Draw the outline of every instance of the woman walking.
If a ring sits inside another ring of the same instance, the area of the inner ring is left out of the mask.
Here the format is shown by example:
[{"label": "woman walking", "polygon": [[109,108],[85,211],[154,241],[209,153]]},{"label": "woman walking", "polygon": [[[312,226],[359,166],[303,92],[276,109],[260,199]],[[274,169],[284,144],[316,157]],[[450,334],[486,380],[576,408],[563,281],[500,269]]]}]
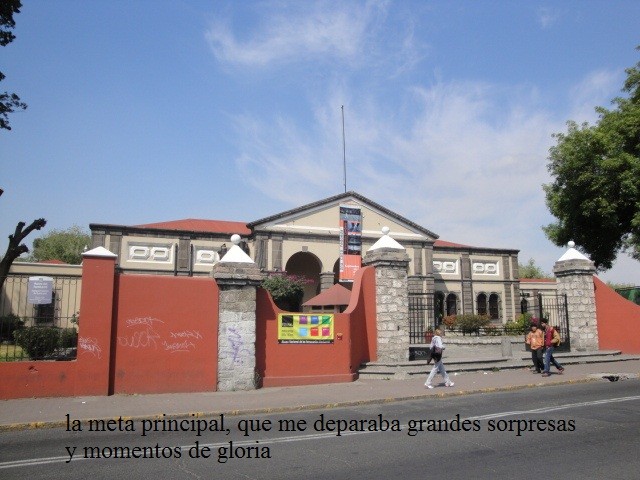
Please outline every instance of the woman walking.
[{"label": "woman walking", "polygon": [[435,330],[430,346],[432,354],[432,358],[435,363],[425,383],[425,386],[430,389],[434,388],[431,383],[437,372],[440,372],[445,382],[445,386],[450,387],[454,387],[454,382],[451,381],[442,361],[442,354],[445,348],[441,336],[443,331],[439,328]]}]

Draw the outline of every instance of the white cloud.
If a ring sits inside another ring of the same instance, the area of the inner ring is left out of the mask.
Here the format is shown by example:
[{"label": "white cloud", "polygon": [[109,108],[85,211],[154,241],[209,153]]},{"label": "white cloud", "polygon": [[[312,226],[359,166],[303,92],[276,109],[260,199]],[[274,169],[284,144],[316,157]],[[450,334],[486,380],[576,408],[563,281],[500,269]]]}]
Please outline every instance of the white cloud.
[{"label": "white cloud", "polygon": [[579,123],[585,121],[593,123],[597,120],[597,115],[595,111],[595,106],[611,107],[611,100],[620,93],[619,89],[623,82],[622,77],[620,72],[614,72],[602,70],[589,73],[582,81],[571,89],[569,95],[572,105],[569,117]]},{"label": "white cloud", "polygon": [[[342,191],[342,157],[340,103],[347,104],[347,141],[348,189],[360,192],[453,241],[484,246],[520,248],[533,228],[539,228],[546,213],[541,184],[548,181],[546,159],[552,133],[559,128],[544,110],[530,105],[535,93],[509,92],[483,84],[465,83],[440,84],[429,87],[419,87],[412,90],[404,100],[414,105],[401,120],[386,113],[392,106],[374,98],[355,101],[356,93],[336,92],[319,104],[314,116],[317,120],[315,132],[302,132],[281,120],[261,124],[258,129],[246,127],[258,121],[245,119],[236,125],[243,131],[241,149],[244,153],[237,162],[248,182],[268,195],[290,200],[293,207],[299,200],[311,201]],[[519,95],[522,102],[506,102]]]},{"label": "white cloud", "polygon": [[261,22],[247,39],[241,40],[233,33],[227,23],[216,21],[206,33],[206,37],[217,59],[222,63],[249,66],[263,66],[276,62],[304,59],[308,60],[327,55],[333,58],[354,60],[363,53],[367,41],[368,31],[375,26],[376,17],[385,13],[386,1],[371,1],[364,4],[346,3],[341,5],[333,2],[311,4],[301,3],[295,8],[283,9],[280,4],[262,4],[260,14]]},{"label": "white cloud", "polygon": [[537,10],[537,18],[538,22],[544,30],[545,29],[550,28],[558,22],[560,18],[560,14],[557,10],[547,7],[542,7]]}]

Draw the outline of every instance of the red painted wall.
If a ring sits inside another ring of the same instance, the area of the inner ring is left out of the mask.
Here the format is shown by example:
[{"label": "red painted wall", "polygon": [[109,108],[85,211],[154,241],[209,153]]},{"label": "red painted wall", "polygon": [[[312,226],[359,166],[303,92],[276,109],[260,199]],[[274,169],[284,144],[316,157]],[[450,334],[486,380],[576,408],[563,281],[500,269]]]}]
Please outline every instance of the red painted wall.
[{"label": "red painted wall", "polygon": [[357,370],[361,362],[368,360],[370,355],[370,335],[372,330],[366,326],[375,320],[375,304],[373,308],[373,320],[366,316],[372,312],[364,304],[372,289],[375,294],[375,274],[359,273],[355,281],[350,305],[345,313],[334,314],[334,342],[330,344],[279,344],[277,338],[277,314],[283,312],[275,306],[269,293],[261,288],[257,292],[256,370],[262,379],[262,387],[302,385],[353,381],[357,376]]},{"label": "red painted wall", "polygon": [[350,304],[344,313],[350,315],[350,325],[352,344],[351,363],[356,369],[363,363],[377,360],[377,330],[375,267],[365,267],[357,270],[352,293]]},{"label": "red painted wall", "polygon": [[120,275],[117,283],[116,310],[117,323],[113,342],[114,348],[112,375],[113,393],[153,393],[215,391],[217,384],[218,316],[218,288],[214,279],[142,275]]},{"label": "red painted wall", "polygon": [[[67,362],[0,362],[0,399],[56,396],[215,391],[217,386],[217,368],[219,297],[218,287],[213,279],[143,275],[116,275],[114,258],[85,258],[83,266],[83,287],[77,361]],[[376,360],[376,342],[375,271],[373,267],[366,267],[358,271],[353,287],[351,302],[345,313],[335,315],[334,344],[278,344],[276,319],[279,312],[267,291],[258,288],[257,297],[256,362],[265,387],[354,381],[360,363]]]},{"label": "red painted wall", "polygon": [[640,306],[622,297],[598,278],[594,276],[597,323],[600,349],[610,350],[612,349],[631,354],[640,354]]},{"label": "red painted wall", "polygon": [[45,361],[24,361],[22,362],[0,362],[0,399],[11,399],[33,397],[52,397],[73,396],[76,382],[76,361],[65,362]]}]

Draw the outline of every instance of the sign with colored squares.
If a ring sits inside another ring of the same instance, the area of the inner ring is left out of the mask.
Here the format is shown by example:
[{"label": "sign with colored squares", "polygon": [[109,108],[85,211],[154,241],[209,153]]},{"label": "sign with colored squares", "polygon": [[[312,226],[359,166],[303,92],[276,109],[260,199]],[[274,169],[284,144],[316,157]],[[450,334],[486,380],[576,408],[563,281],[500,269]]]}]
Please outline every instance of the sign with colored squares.
[{"label": "sign with colored squares", "polygon": [[295,343],[299,344],[304,343],[333,343],[334,337],[334,315],[330,314],[278,314],[278,343]]}]

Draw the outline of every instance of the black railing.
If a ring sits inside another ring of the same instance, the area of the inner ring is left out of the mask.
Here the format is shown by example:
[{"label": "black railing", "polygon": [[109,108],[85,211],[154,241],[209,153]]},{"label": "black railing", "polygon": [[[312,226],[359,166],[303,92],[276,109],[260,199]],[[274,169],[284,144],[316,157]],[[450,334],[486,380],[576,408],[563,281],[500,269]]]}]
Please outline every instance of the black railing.
[{"label": "black railing", "polygon": [[79,277],[69,276],[54,276],[51,302],[43,304],[30,304],[28,294],[29,275],[10,275],[5,280],[0,295],[0,362],[34,360],[68,360],[76,358],[79,316],[80,287]]}]

